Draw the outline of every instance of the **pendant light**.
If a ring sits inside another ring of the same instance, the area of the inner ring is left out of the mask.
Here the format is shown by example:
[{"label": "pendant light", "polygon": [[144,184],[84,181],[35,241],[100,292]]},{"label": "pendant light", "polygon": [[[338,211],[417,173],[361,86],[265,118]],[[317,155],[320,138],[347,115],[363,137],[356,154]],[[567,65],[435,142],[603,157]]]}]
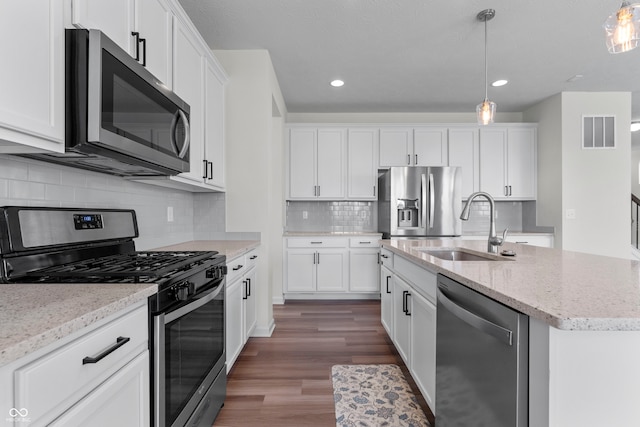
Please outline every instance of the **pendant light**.
[{"label": "pendant light", "polygon": [[483,102],[477,105],[476,109],[478,124],[485,125],[495,122],[494,120],[496,109],[496,104],[488,100],[488,80],[487,73],[488,75],[487,54],[487,22],[495,17],[495,10],[491,9],[487,9],[478,13],[477,18],[479,21],[483,21],[485,26],[485,97]]},{"label": "pendant light", "polygon": [[628,1],[624,0],[617,12],[609,16],[603,25],[606,33],[606,42],[609,53],[620,53],[629,51],[637,47],[640,43],[640,3],[630,4]]}]

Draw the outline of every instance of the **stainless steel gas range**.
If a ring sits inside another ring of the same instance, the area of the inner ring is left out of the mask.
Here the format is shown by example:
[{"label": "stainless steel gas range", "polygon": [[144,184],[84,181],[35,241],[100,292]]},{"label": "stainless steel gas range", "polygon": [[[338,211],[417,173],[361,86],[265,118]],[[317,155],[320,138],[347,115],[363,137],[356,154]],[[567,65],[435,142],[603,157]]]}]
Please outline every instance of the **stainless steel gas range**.
[{"label": "stainless steel gas range", "polygon": [[153,425],[158,427],[179,426],[211,426],[226,397],[225,308],[226,257],[213,251],[176,252],[136,251],[133,239],[138,237],[137,219],[134,210],[63,208],[20,207],[0,207],[0,281],[7,283],[89,283],[158,283],[158,293],[149,298],[149,328],[151,359],[151,389],[153,393],[151,415]]}]

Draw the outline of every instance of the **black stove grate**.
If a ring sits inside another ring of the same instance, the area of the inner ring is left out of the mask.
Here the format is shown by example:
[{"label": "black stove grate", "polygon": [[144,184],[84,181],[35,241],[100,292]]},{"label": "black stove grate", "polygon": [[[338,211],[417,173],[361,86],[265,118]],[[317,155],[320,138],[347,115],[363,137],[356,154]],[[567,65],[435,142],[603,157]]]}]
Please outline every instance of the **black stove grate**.
[{"label": "black stove grate", "polygon": [[152,282],[160,279],[169,278],[182,271],[188,270],[214,257],[219,252],[213,251],[182,251],[176,252],[142,251],[133,253],[119,254],[83,260],[57,265],[30,272],[28,278],[40,282],[75,282],[138,283]]}]

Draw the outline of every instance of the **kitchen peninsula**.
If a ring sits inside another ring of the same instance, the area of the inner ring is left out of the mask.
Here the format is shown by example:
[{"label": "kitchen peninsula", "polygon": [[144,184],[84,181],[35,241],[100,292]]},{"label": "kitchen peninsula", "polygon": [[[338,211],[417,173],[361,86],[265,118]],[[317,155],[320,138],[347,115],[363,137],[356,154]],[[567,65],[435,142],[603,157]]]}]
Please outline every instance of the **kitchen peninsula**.
[{"label": "kitchen peninsula", "polygon": [[597,426],[601,425],[636,426],[640,419],[640,387],[640,269],[640,262],[505,242],[502,248],[515,251],[517,256],[494,261],[448,261],[429,255],[425,248],[462,248],[471,252],[486,253],[486,241],[438,240],[382,240],[382,248],[432,273],[441,273],[501,303],[530,316],[529,347],[529,426]]}]

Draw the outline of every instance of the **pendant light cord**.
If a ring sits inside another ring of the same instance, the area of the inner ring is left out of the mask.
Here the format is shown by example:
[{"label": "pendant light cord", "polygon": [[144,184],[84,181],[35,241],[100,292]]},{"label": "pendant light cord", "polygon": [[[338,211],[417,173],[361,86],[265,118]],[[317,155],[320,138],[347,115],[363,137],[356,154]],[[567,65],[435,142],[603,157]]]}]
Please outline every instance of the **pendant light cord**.
[{"label": "pendant light cord", "polygon": [[488,48],[487,37],[487,18],[486,15],[484,19],[485,41],[485,58],[484,56],[485,62],[485,102],[488,98],[488,69],[487,52]]}]

